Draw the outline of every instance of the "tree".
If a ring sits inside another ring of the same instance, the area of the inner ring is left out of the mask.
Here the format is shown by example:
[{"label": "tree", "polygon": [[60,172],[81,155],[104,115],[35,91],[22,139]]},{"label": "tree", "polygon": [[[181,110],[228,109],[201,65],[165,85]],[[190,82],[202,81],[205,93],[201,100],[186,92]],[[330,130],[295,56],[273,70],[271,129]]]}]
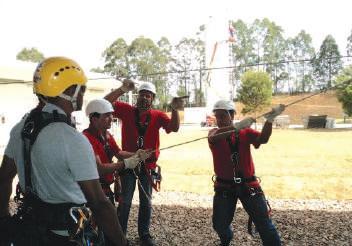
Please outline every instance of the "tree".
[{"label": "tree", "polygon": [[16,55],[16,59],[19,60],[31,62],[37,63],[43,61],[44,59],[44,55],[35,48],[33,47],[29,49],[25,48],[24,48]]},{"label": "tree", "polygon": [[104,69],[99,67],[94,67],[96,68],[91,68],[90,71],[96,73],[104,73],[105,72]]},{"label": "tree", "polygon": [[203,95],[200,89],[200,84],[198,88],[197,82],[200,81],[199,75],[200,77],[203,74],[193,74],[188,70],[192,69],[197,68],[204,63],[205,58],[204,47],[204,43],[201,39],[187,38],[183,38],[175,47],[176,54],[175,55],[175,68],[180,71],[186,71],[183,73],[179,73],[178,79],[179,85],[178,95],[182,96],[191,94],[194,95],[196,105],[199,104]]},{"label": "tree", "polygon": [[253,30],[245,24],[242,20],[238,20],[232,24],[234,31],[235,35],[235,40],[230,47],[232,48],[232,52],[234,57],[234,65],[236,65],[236,69],[234,69],[234,80],[235,82],[240,80],[241,74],[247,70],[248,70],[248,65],[252,65],[256,63],[257,59],[256,48],[254,47],[255,43],[255,39],[253,36]]},{"label": "tree", "polygon": [[161,107],[164,102],[160,102],[164,94],[163,89],[165,86],[165,77],[159,76],[159,74],[165,72],[168,61],[168,57],[160,51],[160,48],[150,39],[142,36],[133,40],[129,46],[121,37],[115,41],[104,51],[102,55],[105,59],[104,71],[114,76],[121,77],[128,77],[137,78],[145,81],[149,81],[155,84],[157,93],[157,107]]},{"label": "tree", "polygon": [[112,76],[123,77],[130,77],[130,73],[128,57],[128,46],[124,39],[123,38],[119,38],[115,41],[106,49],[105,50],[102,55],[105,59],[104,72],[111,74]]},{"label": "tree", "polygon": [[266,31],[264,40],[263,44],[264,54],[263,58],[265,63],[267,63],[266,67],[266,71],[270,74],[274,82],[274,92],[277,93],[279,89],[280,85],[279,84],[281,76],[280,75],[284,70],[284,64],[279,62],[285,59],[285,51],[287,48],[285,39],[283,37],[283,29],[274,22],[271,22],[269,19],[265,18],[262,21],[262,25]]},{"label": "tree", "polygon": [[[289,38],[287,41],[288,47],[287,53],[287,57],[291,60],[309,60],[313,59],[315,55],[315,51],[312,45],[312,39],[310,35],[303,30],[301,30],[300,33],[293,38]],[[295,80],[294,89],[293,87],[294,92],[305,92],[310,91],[314,85],[314,81],[312,77],[312,67],[310,63],[303,61],[291,64],[294,69]]]},{"label": "tree", "polygon": [[242,75],[241,81],[242,83],[238,93],[238,100],[244,104],[244,108],[242,110],[243,114],[251,113],[255,113],[270,105],[272,96],[272,90],[273,82],[270,78],[269,74],[265,72],[249,70]]},{"label": "tree", "polygon": [[[352,83],[347,84],[349,85],[345,85],[337,88],[337,97],[338,99],[342,104],[344,111],[348,116],[352,116]],[[340,74],[338,75],[336,79],[336,83],[337,85],[352,79],[352,65],[350,65],[342,70]]]},{"label": "tree", "polygon": [[346,50],[347,48],[347,53],[348,55],[352,55],[352,31],[351,29],[351,33],[347,39],[347,45]]},{"label": "tree", "polygon": [[322,44],[318,53],[314,59],[313,64],[314,74],[316,79],[320,82],[320,86],[324,86],[331,87],[332,83],[333,76],[337,75],[342,68],[342,63],[339,50],[335,40],[330,34],[324,40]]}]

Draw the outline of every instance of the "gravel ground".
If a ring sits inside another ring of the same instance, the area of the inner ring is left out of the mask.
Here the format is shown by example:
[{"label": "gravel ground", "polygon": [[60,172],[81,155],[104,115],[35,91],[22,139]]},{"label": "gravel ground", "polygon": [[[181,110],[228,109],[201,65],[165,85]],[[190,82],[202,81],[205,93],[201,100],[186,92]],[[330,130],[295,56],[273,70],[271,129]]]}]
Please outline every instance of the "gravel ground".
[{"label": "gravel ground", "polygon": [[[351,223],[352,213],[352,200],[341,201],[329,200],[288,200],[270,199],[270,203],[272,208],[273,213],[272,218],[280,234],[283,245],[352,245],[352,227]],[[190,193],[170,192],[153,193],[153,214],[152,219],[151,232],[155,239],[157,245],[173,246],[178,245],[219,245],[219,241],[212,227],[211,219],[212,213],[212,196],[208,195],[199,195]],[[239,202],[238,207],[233,224],[235,234],[231,245],[262,245],[258,233],[255,234],[254,238],[247,233],[247,223],[248,217]],[[135,193],[129,221],[128,235],[131,245],[139,245],[137,233],[138,193]],[[10,206],[14,211],[14,205]]]},{"label": "gravel ground", "polygon": [[[279,200],[269,199],[273,212],[272,218],[280,234],[283,245],[352,245],[352,226],[350,222],[352,217],[352,200],[343,201],[319,200]],[[153,212],[151,231],[156,241],[157,245],[219,245],[219,241],[212,227],[211,219],[212,213],[212,196],[173,192],[153,193]],[[261,245],[261,241],[257,232],[254,238],[247,233],[247,215],[239,203],[233,224],[235,235],[231,245]],[[130,217],[128,237],[133,245],[138,245],[138,239],[136,226],[137,222],[136,218],[138,211],[138,194],[135,195]]]}]

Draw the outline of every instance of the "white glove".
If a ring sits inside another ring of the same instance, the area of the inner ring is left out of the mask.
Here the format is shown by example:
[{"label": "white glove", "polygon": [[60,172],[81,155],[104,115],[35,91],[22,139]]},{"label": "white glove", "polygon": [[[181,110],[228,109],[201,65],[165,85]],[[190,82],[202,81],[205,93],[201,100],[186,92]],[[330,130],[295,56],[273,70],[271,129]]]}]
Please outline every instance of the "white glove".
[{"label": "white glove", "polygon": [[136,153],[142,162],[143,161],[144,161],[150,157],[152,153],[150,150],[138,149]]},{"label": "white glove", "polygon": [[188,96],[184,96],[182,97],[174,97],[171,102],[170,107],[174,110],[182,110],[184,107],[184,100],[182,99],[188,98]]},{"label": "white glove", "polygon": [[126,93],[127,92],[131,91],[135,89],[135,82],[129,79],[124,79],[122,82],[122,86],[120,88],[122,91]]},{"label": "white glove", "polygon": [[250,127],[255,121],[255,119],[251,117],[248,117],[244,119],[239,122],[235,123],[234,126],[235,129],[239,130]]},{"label": "white glove", "polygon": [[141,160],[138,155],[137,153],[132,156],[128,158],[123,160],[125,167],[125,169],[134,169],[138,164]]},{"label": "white glove", "polygon": [[268,122],[272,123],[274,121],[275,117],[276,117],[282,113],[285,109],[285,105],[281,104],[277,106],[273,108],[272,107],[272,111],[268,113],[265,114],[264,117]]}]

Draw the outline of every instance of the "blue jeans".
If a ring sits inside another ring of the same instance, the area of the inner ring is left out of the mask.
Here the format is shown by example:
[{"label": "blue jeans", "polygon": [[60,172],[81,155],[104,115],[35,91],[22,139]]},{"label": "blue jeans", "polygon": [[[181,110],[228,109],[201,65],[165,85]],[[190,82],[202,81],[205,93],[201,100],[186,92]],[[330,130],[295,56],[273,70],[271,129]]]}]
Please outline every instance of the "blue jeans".
[{"label": "blue jeans", "polygon": [[258,194],[251,196],[242,192],[235,192],[219,191],[215,193],[213,200],[213,227],[220,239],[222,245],[229,245],[229,244],[233,237],[233,230],[231,224],[235,213],[237,201],[239,198],[247,214],[252,218],[258,232],[259,232],[263,245],[268,245],[272,246],[281,245],[280,239],[276,229],[269,216],[265,198],[263,194]]},{"label": "blue jeans", "polygon": [[[138,225],[138,231],[139,237],[149,234],[149,230],[151,217],[151,203],[152,187],[145,172],[143,167],[139,176],[140,181],[143,188],[150,198],[148,199],[146,195],[138,185],[139,193],[139,200]],[[128,221],[132,200],[136,185],[136,179],[132,171],[133,170],[127,170],[125,174],[121,176],[122,195],[121,193],[122,200],[119,205],[119,220],[123,231],[126,236],[127,231],[127,227]]]}]

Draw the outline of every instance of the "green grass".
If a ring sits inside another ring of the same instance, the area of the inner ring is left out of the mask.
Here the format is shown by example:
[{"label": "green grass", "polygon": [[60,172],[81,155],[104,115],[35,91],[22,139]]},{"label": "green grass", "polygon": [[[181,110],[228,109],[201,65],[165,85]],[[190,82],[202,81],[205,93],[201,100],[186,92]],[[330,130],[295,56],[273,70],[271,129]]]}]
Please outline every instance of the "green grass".
[{"label": "green grass", "polygon": [[[256,175],[260,177],[267,196],[275,198],[312,199],[352,199],[352,152],[351,148],[352,136],[352,129],[342,130],[282,130],[274,129],[272,136],[268,144],[262,146],[256,150],[252,147],[252,153],[256,169]],[[212,157],[206,139],[162,151],[159,162],[162,167],[163,175],[162,190],[193,192],[203,194],[209,194],[213,193],[211,178],[213,174]],[[165,147],[208,135],[206,130],[195,129],[197,130],[183,129],[178,134],[161,135],[161,147]]]}]

